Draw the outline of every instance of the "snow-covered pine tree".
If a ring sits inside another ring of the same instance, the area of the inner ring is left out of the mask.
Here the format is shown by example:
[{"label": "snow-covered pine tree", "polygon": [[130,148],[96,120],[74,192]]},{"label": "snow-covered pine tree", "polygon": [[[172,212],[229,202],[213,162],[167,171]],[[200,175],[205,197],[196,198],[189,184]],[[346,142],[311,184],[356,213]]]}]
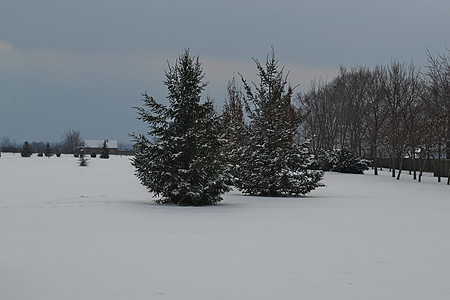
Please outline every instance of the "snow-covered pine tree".
[{"label": "snow-covered pine tree", "polygon": [[24,157],[31,157],[32,153],[32,149],[28,141],[25,141],[21,152],[21,156]]},{"label": "snow-covered pine tree", "polygon": [[368,166],[369,162],[361,158],[353,155],[352,152],[346,149],[341,149],[339,150],[335,150],[334,158],[332,162],[333,167],[332,167],[331,171],[339,172],[343,173],[362,174],[370,168]]},{"label": "snow-covered pine tree", "polygon": [[246,94],[245,100],[246,110],[250,121],[247,140],[240,151],[240,157],[238,177],[235,183],[236,187],[248,194],[253,195],[275,196],[302,195],[322,185],[318,182],[322,179],[323,172],[309,169],[312,163],[312,159],[305,145],[297,145],[292,142],[300,121],[292,106],[291,101],[293,90],[287,83],[287,75],[283,74],[285,68],[279,68],[273,50],[271,55],[268,55],[265,66],[261,65],[259,61],[254,58],[258,71],[259,85],[253,83],[255,90],[242,78]]},{"label": "snow-covered pine tree", "polygon": [[244,96],[241,89],[236,82],[234,75],[233,78],[228,84],[227,89],[227,97],[224,102],[222,117],[224,128],[224,139],[227,141],[224,149],[227,160],[227,172],[230,177],[230,182],[231,184],[236,176],[236,170],[239,169],[239,150],[243,144],[246,136],[246,127],[244,119],[243,102]]},{"label": "snow-covered pine tree", "polygon": [[105,159],[109,159],[109,155],[110,151],[107,145],[107,141],[105,140],[104,139],[101,152],[100,157],[100,158]]},{"label": "snow-covered pine tree", "polygon": [[208,99],[201,104],[201,94],[208,83],[203,82],[204,74],[198,57],[191,57],[187,49],[177,60],[174,66],[170,66],[166,74],[165,84],[168,89],[168,106],[158,103],[146,93],[143,93],[144,107],[136,107],[140,119],[149,125],[148,135],[154,139],[152,140],[143,135],[132,134],[136,142],[135,156],[132,163],[136,169],[135,173],[141,182],[151,192],[161,198],[156,202],[179,205],[198,206],[216,204],[222,200],[221,195],[230,190],[226,184],[225,165],[221,135],[221,124],[219,118],[215,113],[212,100]]},{"label": "snow-covered pine tree", "polygon": [[47,143],[45,148],[44,150],[44,154],[46,157],[50,157],[53,156],[54,152],[53,154],[53,149],[51,147],[49,143]]},{"label": "snow-covered pine tree", "polygon": [[83,153],[82,155],[81,153],[79,160],[79,166],[88,166],[88,160]]}]

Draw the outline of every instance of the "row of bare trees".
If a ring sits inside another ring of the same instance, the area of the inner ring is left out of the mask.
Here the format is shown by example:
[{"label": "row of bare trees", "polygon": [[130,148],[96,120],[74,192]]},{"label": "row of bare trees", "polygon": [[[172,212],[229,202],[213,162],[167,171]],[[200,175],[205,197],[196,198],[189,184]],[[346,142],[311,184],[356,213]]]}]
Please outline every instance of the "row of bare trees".
[{"label": "row of bare trees", "polygon": [[300,112],[304,118],[298,139],[311,139],[313,151],[341,148],[348,149],[356,155],[372,159],[377,173],[377,157],[389,157],[392,161],[392,177],[396,176],[396,164],[401,171],[402,157],[409,156],[415,164],[417,158],[431,157],[440,160],[446,156],[450,160],[450,49],[446,55],[433,56],[428,52],[428,63],[423,72],[412,63],[408,64],[394,61],[389,66],[377,66],[371,70],[367,67],[340,68],[338,76],[330,82],[315,80],[308,91],[297,94]]}]

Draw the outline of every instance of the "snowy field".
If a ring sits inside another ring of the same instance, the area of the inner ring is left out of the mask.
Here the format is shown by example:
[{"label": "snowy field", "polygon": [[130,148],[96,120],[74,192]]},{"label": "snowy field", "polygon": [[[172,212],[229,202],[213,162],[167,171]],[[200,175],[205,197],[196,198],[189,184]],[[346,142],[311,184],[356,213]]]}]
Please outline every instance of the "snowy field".
[{"label": "snowy field", "polygon": [[151,197],[135,177],[128,158],[112,156],[109,160],[91,159],[88,167],[79,167],[77,159],[69,156],[49,159],[34,156],[28,159],[3,153],[0,159],[0,299],[450,299],[450,187],[427,176],[422,184],[415,182],[405,172],[399,182],[384,172],[379,176],[327,173],[324,180],[327,187],[316,190],[304,198],[268,198],[243,196],[236,192],[225,195],[221,205],[206,207],[176,207],[151,204]]}]

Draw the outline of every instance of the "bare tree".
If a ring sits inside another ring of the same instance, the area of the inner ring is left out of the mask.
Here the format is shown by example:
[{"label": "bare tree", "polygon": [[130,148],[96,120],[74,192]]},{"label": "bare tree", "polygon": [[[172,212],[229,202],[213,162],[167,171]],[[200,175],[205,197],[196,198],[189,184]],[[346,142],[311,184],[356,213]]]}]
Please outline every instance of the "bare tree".
[{"label": "bare tree", "polygon": [[373,161],[374,175],[378,175],[378,170],[377,155],[380,142],[380,132],[386,117],[385,108],[385,95],[386,73],[386,69],[381,66],[376,66],[374,70],[371,73],[367,87],[366,100],[365,98],[366,104],[364,108],[361,112],[364,120],[364,124],[366,128],[367,137],[370,150],[370,155]]},{"label": "bare tree", "polygon": [[[415,72],[414,76],[410,77],[408,97],[406,100],[402,116],[405,124],[406,136],[406,146],[409,150],[409,156],[412,161],[413,179],[416,180],[417,178],[416,153],[422,143],[423,145],[424,130],[426,130],[426,123],[423,117],[424,116],[423,107],[423,92],[425,89],[424,80],[419,76],[419,72]],[[410,176],[411,174],[411,166],[410,168]]]},{"label": "bare tree", "polygon": [[64,132],[64,133],[62,137],[61,146],[61,152],[67,154],[72,154],[77,151],[77,149],[81,147],[83,144],[82,138],[80,133],[81,132],[73,129],[69,129]]},{"label": "bare tree", "polygon": [[357,67],[349,69],[341,66],[339,76],[335,79],[338,92],[340,96],[343,107],[342,111],[341,120],[342,128],[340,140],[341,147],[350,150],[353,155],[362,156],[363,154],[363,141],[365,134],[366,136],[365,130],[363,114],[366,110],[366,102],[368,87],[370,76],[370,70],[366,67]]},{"label": "bare tree", "polygon": [[0,146],[1,146],[0,150],[3,152],[12,152],[14,153],[19,151],[19,147],[17,143],[15,141],[11,141],[8,137],[2,137],[1,139]]},{"label": "bare tree", "polygon": [[[450,156],[450,55],[431,56],[428,52],[429,62],[425,76],[412,63],[407,64],[394,61],[387,67],[377,66],[372,71],[365,67],[346,68],[341,66],[339,74],[335,79],[328,83],[314,81],[309,91],[297,95],[300,111],[307,116],[301,125],[306,138],[312,138],[314,152],[336,148],[346,148],[361,156],[373,158],[374,171],[377,175],[378,155],[391,158],[392,176],[400,180],[405,156],[411,161],[410,172],[417,180],[417,168],[422,172],[424,159],[431,165],[431,158],[438,159],[438,164],[442,166],[441,160],[446,152],[446,169],[449,170]],[[442,174],[437,174],[439,181]]]},{"label": "bare tree", "polygon": [[[435,123],[438,127],[436,134],[436,141],[438,149],[438,160],[439,166],[442,155],[442,148],[446,147],[446,169],[449,170],[448,162],[450,159],[450,49],[447,49],[447,55],[440,55],[434,58],[428,51],[428,63],[427,70],[428,86],[430,90],[431,99],[433,110],[433,115]],[[440,169],[438,166],[438,182],[441,178]]]},{"label": "bare tree", "polygon": [[398,164],[399,173],[396,179],[400,179],[403,157],[407,151],[408,133],[407,128],[409,124],[406,122],[409,112],[408,107],[416,99],[418,91],[417,82],[419,74],[412,63],[408,66],[404,63],[393,61],[387,69],[386,94],[386,101],[387,113],[385,125],[382,129],[384,136],[384,142],[390,153],[391,159],[392,177],[396,177],[396,160]]},{"label": "bare tree", "polygon": [[302,129],[298,131],[304,133],[303,139],[307,140],[311,140],[311,145],[315,154],[317,154],[317,150],[331,150],[336,147],[338,133],[341,126],[339,121],[342,114],[341,113],[343,108],[336,94],[332,84],[325,83],[322,79],[311,83],[310,91],[303,93],[298,93],[297,98],[299,105],[299,113],[304,116],[304,120],[301,124]]}]

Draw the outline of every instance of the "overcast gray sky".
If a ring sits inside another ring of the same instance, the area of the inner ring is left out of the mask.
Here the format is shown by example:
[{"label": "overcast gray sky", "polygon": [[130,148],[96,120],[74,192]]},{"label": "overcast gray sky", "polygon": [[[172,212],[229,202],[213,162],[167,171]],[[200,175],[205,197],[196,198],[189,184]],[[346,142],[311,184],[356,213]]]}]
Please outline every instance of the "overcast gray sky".
[{"label": "overcast gray sky", "polygon": [[204,94],[213,97],[219,110],[226,93],[226,85],[236,71],[251,80],[255,78],[256,69],[251,57],[263,61],[273,45],[280,64],[290,71],[290,81],[293,85],[300,84],[298,91],[308,89],[311,80],[320,77],[330,80],[336,75],[340,64],[348,67],[360,65],[372,67],[376,64],[388,65],[394,59],[422,66],[426,64],[426,49],[433,54],[445,53],[450,44],[450,0],[444,0],[338,0],[271,0],[231,0],[218,2],[210,0],[93,0],[86,1],[44,0],[36,1],[0,0],[0,137],[5,136],[20,143],[24,141],[60,141],[62,133],[69,128],[80,130],[85,139],[115,139],[129,142],[128,132],[145,132],[145,126],[135,119],[137,115],[131,107],[141,105],[141,92],[147,91],[157,99],[165,101],[167,91],[163,81],[168,59],[172,65],[185,48],[189,48],[192,55],[199,55],[209,84]]}]

